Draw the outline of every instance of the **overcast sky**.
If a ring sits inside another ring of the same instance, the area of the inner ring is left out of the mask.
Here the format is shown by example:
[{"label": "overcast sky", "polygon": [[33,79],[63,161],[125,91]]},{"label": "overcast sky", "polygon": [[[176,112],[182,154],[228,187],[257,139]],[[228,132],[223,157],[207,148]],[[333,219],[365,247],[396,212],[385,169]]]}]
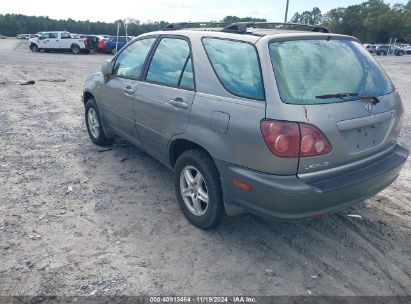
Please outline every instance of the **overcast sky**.
[{"label": "overcast sky", "polygon": [[[64,1],[64,5],[61,1],[41,0],[30,1],[24,0],[1,0],[0,13],[18,13],[27,15],[46,16],[58,19],[69,19],[112,22],[116,20],[130,17],[145,21],[149,20],[156,21],[162,20],[171,22],[186,21],[219,21],[227,15],[234,15],[242,17],[249,16],[263,18],[273,21],[283,21],[284,15],[286,0],[194,0],[119,0],[115,1],[79,0]],[[319,0],[315,1],[303,0],[290,0],[289,19],[296,12],[300,12],[311,9],[316,6],[320,8],[323,13],[333,8],[355,4],[360,4],[366,0]],[[405,4],[407,0],[388,0],[384,1],[390,4],[401,3]]]}]

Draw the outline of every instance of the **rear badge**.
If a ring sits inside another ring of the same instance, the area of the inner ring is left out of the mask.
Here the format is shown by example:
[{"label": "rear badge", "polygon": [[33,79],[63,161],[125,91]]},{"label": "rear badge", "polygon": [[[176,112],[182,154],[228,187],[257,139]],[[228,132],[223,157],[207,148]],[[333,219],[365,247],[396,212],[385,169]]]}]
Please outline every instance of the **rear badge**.
[{"label": "rear badge", "polygon": [[373,103],[369,102],[371,103],[367,103],[366,108],[367,112],[371,113],[375,111],[376,107]]},{"label": "rear badge", "polygon": [[304,169],[307,170],[311,170],[320,168],[324,168],[329,166],[329,162],[322,162],[324,163],[320,163],[305,165]]}]

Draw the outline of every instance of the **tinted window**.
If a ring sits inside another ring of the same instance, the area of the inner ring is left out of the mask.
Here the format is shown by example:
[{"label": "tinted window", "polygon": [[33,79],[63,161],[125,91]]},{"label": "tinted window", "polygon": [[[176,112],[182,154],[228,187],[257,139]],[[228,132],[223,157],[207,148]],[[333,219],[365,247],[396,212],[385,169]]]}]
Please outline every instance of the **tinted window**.
[{"label": "tinted window", "polygon": [[203,43],[211,63],[215,70],[218,77],[226,89],[232,94],[248,98],[262,100],[264,99],[264,92],[258,58],[255,47],[252,45],[244,42],[227,40],[212,38],[204,38]]},{"label": "tinted window", "polygon": [[377,96],[387,94],[393,91],[391,83],[385,74],[369,53],[357,42],[345,40],[296,40],[298,41],[274,42],[269,44],[269,50],[280,94],[283,101],[287,103],[298,104],[311,104],[340,102],[345,101],[340,98],[315,98],[319,96],[340,93],[355,93],[359,96]]},{"label": "tinted window", "polygon": [[49,38],[52,39],[57,39],[58,38],[58,34],[56,33],[49,33]]},{"label": "tinted window", "polygon": [[148,38],[146,39],[138,40],[130,45],[124,50],[120,53],[116,60],[113,72],[113,75],[128,78],[137,80],[139,77],[143,68],[144,63],[148,53],[156,38]]},{"label": "tinted window", "polygon": [[175,38],[163,38],[159,44],[154,54],[147,75],[147,80],[172,86],[183,86],[181,82],[184,78],[184,87],[193,88],[193,84],[188,82],[193,80],[192,73],[192,69],[190,57],[190,49],[187,41]]}]

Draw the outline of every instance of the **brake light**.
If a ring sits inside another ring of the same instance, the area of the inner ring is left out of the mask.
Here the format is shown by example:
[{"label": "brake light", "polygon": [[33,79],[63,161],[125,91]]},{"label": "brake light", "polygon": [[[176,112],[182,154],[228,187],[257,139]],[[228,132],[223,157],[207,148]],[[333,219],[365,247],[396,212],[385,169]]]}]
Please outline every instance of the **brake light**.
[{"label": "brake light", "polygon": [[397,131],[395,132],[400,132],[404,124],[405,118],[405,114],[403,105],[401,104],[400,112],[400,116],[395,130]]},{"label": "brake light", "polygon": [[261,129],[264,140],[267,146],[271,152],[277,156],[282,157],[298,157],[299,153],[299,145],[300,137],[298,123],[293,122],[289,122],[266,120],[261,121]]},{"label": "brake light", "polygon": [[331,150],[331,146],[325,135],[317,128],[312,125],[304,123],[290,122],[267,120],[263,120],[261,123],[261,131],[265,142],[270,151],[275,155],[281,157],[293,158],[300,157],[310,157],[328,154]]},{"label": "brake light", "polygon": [[87,40],[84,40],[84,46],[87,47]]}]

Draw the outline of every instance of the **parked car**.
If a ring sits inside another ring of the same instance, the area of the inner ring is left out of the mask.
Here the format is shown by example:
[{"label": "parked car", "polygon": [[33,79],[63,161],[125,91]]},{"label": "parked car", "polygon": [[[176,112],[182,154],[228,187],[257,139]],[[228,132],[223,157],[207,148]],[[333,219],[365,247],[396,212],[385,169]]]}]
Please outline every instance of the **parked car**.
[{"label": "parked car", "polygon": [[31,38],[30,34],[18,34],[16,38],[19,39],[23,39],[27,40]]},{"label": "parked car", "polygon": [[103,52],[112,54],[114,55],[119,50],[127,44],[127,42],[131,40],[128,36],[127,40],[126,37],[122,36],[118,37],[118,39],[115,37],[110,37],[109,40],[105,40],[104,44],[104,48]]},{"label": "parked car", "polygon": [[[100,51],[100,45],[101,45],[100,41],[105,41],[105,39],[103,36],[99,35],[80,34],[75,34],[75,37],[78,38],[83,38],[87,40],[87,49],[89,50]],[[72,35],[73,37],[73,34]]]},{"label": "parked car", "polygon": [[67,32],[62,32],[56,31],[54,32],[44,32],[41,36],[37,38],[33,38],[29,39],[29,46],[31,51],[36,52],[43,50],[68,51],[70,51],[75,54],[79,54],[82,52],[88,51],[87,46],[87,39],[83,38],[72,38],[71,34]]},{"label": "parked car", "polygon": [[376,48],[376,54],[379,55],[384,55],[393,54],[397,56],[401,56],[405,54],[404,49],[394,45],[381,45]]},{"label": "parked car", "polygon": [[407,55],[411,55],[411,47],[408,47],[404,49],[404,53]]},{"label": "parked car", "polygon": [[372,45],[370,44],[366,46],[366,48],[371,54],[375,54],[376,52],[377,45]]},{"label": "parked car", "polygon": [[266,217],[290,220],[323,216],[359,203],[383,190],[396,179],[410,152],[396,142],[404,121],[404,110],[400,96],[384,71],[354,37],[325,32],[290,32],[284,29],[282,36],[266,30],[249,29],[249,24],[233,24],[221,31],[209,31],[176,29],[146,33],[128,43],[114,58],[103,63],[100,73],[93,74],[86,80],[83,95],[86,127],[92,142],[102,146],[110,144],[113,136],[121,136],[153,156],[174,171],[174,183],[177,199],[184,214],[191,223],[203,229],[207,229],[217,226],[225,213],[230,215],[245,211]]},{"label": "parked car", "polygon": [[7,37],[3,35],[0,34],[0,39],[6,39]]}]

